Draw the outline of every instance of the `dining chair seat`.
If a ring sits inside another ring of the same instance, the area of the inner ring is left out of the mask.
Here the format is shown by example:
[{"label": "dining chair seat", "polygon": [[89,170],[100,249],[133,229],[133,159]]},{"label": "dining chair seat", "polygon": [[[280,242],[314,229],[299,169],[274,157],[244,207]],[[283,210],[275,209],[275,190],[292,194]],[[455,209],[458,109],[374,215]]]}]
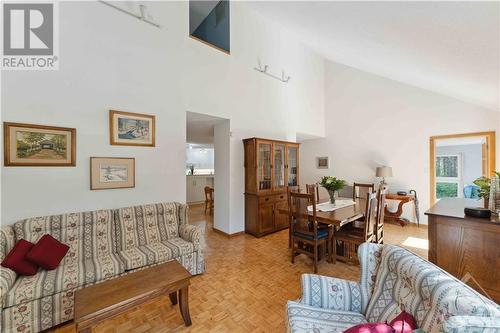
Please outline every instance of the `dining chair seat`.
[{"label": "dining chair seat", "polygon": [[[299,232],[294,232],[294,236],[300,238],[311,240],[314,240],[314,235],[307,234]],[[322,230],[318,229],[317,234],[317,239],[320,239],[325,238],[329,236],[329,234],[327,230]]]}]

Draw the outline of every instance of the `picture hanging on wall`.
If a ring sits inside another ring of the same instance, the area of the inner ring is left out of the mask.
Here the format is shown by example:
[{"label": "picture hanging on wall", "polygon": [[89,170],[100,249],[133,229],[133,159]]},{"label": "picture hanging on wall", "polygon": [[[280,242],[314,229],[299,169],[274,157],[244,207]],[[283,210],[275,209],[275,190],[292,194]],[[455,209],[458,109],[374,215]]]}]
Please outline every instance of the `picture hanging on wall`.
[{"label": "picture hanging on wall", "polygon": [[110,110],[109,120],[110,124],[110,144],[113,145],[136,146],[155,146],[155,116],[151,115]]},{"label": "picture hanging on wall", "polygon": [[76,128],[69,128],[18,123],[4,122],[4,166],[76,166]]},{"label": "picture hanging on wall", "polygon": [[131,188],[135,187],[135,158],[100,157],[90,157],[91,171],[91,190],[93,190],[127,188]]},{"label": "picture hanging on wall", "polygon": [[328,169],[329,167],[329,158],[327,157],[317,157],[317,168],[320,169]]}]

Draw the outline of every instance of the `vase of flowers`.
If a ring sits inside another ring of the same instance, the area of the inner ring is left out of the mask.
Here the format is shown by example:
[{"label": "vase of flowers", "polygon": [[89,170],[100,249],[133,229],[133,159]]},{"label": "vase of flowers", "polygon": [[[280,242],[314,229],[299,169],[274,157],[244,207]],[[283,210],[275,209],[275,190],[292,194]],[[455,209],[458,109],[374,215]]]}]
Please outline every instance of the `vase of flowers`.
[{"label": "vase of flowers", "polygon": [[335,204],[335,199],[336,193],[339,189],[340,190],[346,186],[346,181],[341,179],[337,179],[336,177],[326,176],[325,176],[320,179],[319,185],[320,185],[328,191],[330,198],[330,203]]}]

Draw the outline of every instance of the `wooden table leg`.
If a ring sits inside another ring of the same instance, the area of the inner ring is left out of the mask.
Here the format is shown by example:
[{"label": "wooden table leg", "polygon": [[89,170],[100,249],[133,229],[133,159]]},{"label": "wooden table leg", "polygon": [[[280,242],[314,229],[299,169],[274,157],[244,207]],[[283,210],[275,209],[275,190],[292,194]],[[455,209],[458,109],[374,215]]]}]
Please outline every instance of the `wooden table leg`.
[{"label": "wooden table leg", "polygon": [[188,286],[186,286],[179,290],[179,305],[181,313],[182,316],[186,326],[191,326],[192,323],[191,320],[189,312],[188,295]]},{"label": "wooden table leg", "polygon": [[169,296],[170,300],[172,304],[172,305],[176,305],[177,303],[177,292],[172,292],[174,293],[170,293]]}]

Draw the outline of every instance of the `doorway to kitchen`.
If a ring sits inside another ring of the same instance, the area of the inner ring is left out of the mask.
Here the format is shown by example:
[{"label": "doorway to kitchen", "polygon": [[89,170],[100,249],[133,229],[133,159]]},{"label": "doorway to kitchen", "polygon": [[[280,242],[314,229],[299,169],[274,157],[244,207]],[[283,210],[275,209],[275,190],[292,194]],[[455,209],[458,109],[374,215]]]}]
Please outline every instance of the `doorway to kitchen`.
[{"label": "doorway to kitchen", "polygon": [[230,157],[230,131],[229,120],[205,114],[186,112],[186,204],[205,215],[207,221],[213,221],[213,228],[219,230],[229,230],[229,215]]},{"label": "doorway to kitchen", "polygon": [[479,132],[477,133],[470,133],[436,136],[430,137],[430,196],[432,205],[438,200],[448,197],[466,198],[479,199],[481,188],[481,179],[490,178],[495,168],[495,132]]}]

